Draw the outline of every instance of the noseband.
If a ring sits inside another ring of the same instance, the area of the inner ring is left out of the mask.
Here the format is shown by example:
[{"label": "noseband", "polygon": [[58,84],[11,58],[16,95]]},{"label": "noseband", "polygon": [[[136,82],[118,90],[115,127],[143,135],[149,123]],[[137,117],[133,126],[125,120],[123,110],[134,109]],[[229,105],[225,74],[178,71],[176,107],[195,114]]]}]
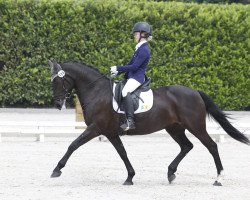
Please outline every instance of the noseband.
[{"label": "noseband", "polygon": [[[65,81],[68,81],[66,80],[68,79],[64,78],[66,74],[65,73],[63,70],[60,70],[57,74],[53,75],[51,79],[51,82],[53,82],[53,81],[56,77],[60,77],[62,80],[62,84],[64,92],[64,99],[68,99],[72,96],[72,92],[69,92],[65,86]],[[61,99],[59,98],[63,95],[58,95],[53,98],[55,99]]]}]

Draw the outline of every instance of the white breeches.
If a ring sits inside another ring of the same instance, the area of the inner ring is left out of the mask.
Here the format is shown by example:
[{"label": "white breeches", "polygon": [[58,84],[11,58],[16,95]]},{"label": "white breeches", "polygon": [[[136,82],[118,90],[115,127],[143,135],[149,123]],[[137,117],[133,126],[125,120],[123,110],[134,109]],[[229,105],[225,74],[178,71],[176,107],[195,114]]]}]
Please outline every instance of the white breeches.
[{"label": "white breeches", "polygon": [[122,91],[122,96],[125,97],[127,96],[127,93],[131,93],[137,89],[137,88],[142,84],[134,79],[130,78],[131,79],[128,79]]}]

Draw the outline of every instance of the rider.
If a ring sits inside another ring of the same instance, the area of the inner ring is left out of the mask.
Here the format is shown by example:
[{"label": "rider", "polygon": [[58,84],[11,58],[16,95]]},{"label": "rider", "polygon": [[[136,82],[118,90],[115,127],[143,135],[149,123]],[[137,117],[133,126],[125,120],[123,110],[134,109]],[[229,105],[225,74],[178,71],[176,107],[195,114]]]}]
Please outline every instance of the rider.
[{"label": "rider", "polygon": [[121,73],[125,72],[125,76],[124,76],[127,81],[122,91],[122,95],[124,103],[125,110],[125,114],[127,122],[120,127],[125,131],[132,129],[135,129],[134,115],[134,111],[133,102],[131,97],[131,93],[137,89],[145,80],[145,74],[150,58],[150,50],[148,46],[148,42],[152,37],[152,33],[150,25],[146,22],[137,22],[134,26],[132,30],[132,35],[133,33],[135,41],[137,44],[133,56],[128,64],[123,66],[111,66],[110,71],[112,76],[115,76]]}]

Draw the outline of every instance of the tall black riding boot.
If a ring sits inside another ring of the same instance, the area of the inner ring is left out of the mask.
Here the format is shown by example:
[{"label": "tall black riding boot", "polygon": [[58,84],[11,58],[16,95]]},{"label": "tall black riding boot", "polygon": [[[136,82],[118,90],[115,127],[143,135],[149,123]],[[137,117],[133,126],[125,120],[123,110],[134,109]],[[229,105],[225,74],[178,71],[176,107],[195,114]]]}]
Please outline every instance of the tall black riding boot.
[{"label": "tall black riding boot", "polygon": [[130,129],[135,129],[134,114],[134,112],[133,101],[130,93],[128,93],[126,97],[123,98],[124,103],[125,113],[126,119],[127,119],[125,124],[121,125],[121,128],[125,131],[132,130]]}]

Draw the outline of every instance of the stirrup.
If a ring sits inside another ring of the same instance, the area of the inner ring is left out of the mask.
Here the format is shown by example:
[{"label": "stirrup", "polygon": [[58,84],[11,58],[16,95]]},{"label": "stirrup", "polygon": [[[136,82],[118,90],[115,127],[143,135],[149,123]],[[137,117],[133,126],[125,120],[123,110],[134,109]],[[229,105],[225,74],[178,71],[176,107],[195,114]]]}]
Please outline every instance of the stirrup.
[{"label": "stirrup", "polygon": [[132,121],[130,121],[126,120],[128,121],[120,126],[124,131],[126,131],[130,130],[135,129],[135,123]]}]

